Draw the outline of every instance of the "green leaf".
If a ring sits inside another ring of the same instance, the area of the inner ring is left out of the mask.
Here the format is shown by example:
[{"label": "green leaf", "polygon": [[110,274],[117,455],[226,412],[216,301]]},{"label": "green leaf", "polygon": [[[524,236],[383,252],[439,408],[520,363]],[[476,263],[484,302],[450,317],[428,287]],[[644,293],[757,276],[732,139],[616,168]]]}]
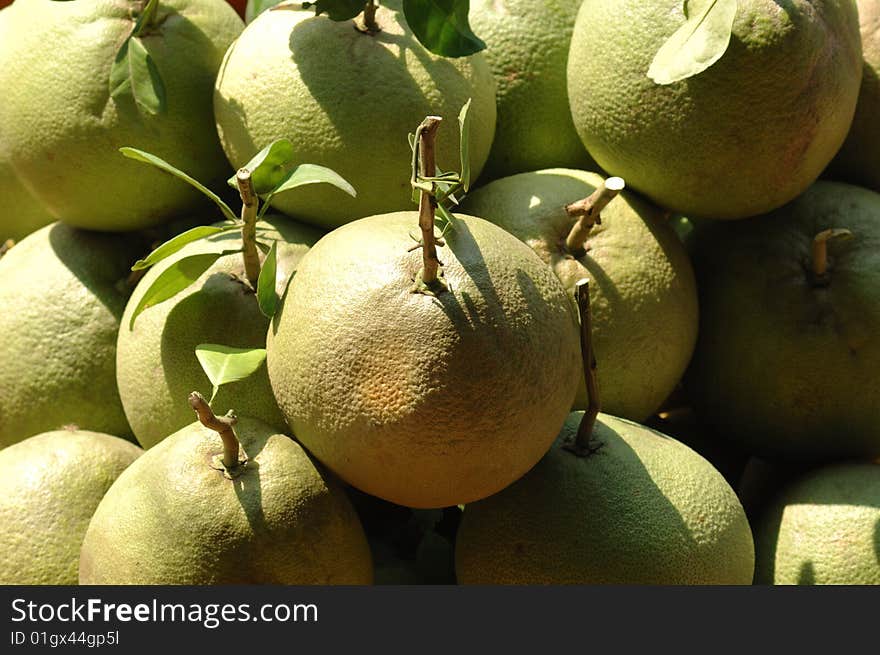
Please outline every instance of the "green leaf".
[{"label": "green leaf", "polygon": [[469,98],[460,111],[458,118],[460,134],[460,179],[464,192],[468,191],[470,182],[470,166],[468,149],[469,143],[470,121],[470,116],[469,112],[471,104],[471,99]]},{"label": "green leaf", "polygon": [[335,171],[326,167],[312,164],[300,164],[289,175],[273,192],[277,194],[300,186],[319,183],[327,183],[343,191],[352,197],[356,197],[356,191],[352,185]]},{"label": "green leaf", "polygon": [[431,52],[445,57],[460,57],[470,55],[485,49],[486,44],[473,33],[468,22],[469,0],[403,0],[403,10],[407,23],[420,42]]},{"label": "green leaf", "polygon": [[117,54],[111,69],[109,83],[109,93],[112,98],[131,97],[140,108],[152,115],[164,113],[166,105],[166,96],[164,84],[155,63],[138,37],[132,36],[124,42]]},{"label": "green leaf", "polygon": [[705,70],[721,58],[729,46],[734,19],[737,11],[737,0],[685,0],[684,8],[686,21],[661,47],[656,54],[649,68],[647,75],[658,85],[667,85],[694,76]]},{"label": "green leaf", "polygon": [[[294,151],[292,143],[286,139],[279,139],[266,146],[241,168],[247,169],[251,175],[251,179],[255,192],[261,196],[271,192],[279,186],[290,174],[293,165]],[[231,187],[237,189],[236,174],[227,181]]]},{"label": "green leaf", "polygon": [[129,329],[133,329],[135,321],[141,312],[172,297],[192,284],[220,257],[238,251],[225,251],[218,253],[206,253],[189,256],[181,259],[173,263],[157,277],[141,298],[130,318]]},{"label": "green leaf", "polygon": [[275,290],[277,267],[276,261],[277,249],[277,241],[273,241],[270,249],[263,263],[259,276],[257,286],[257,298],[260,311],[268,318],[272,318],[276,313],[278,298]]},{"label": "green leaf", "polygon": [[326,13],[331,20],[338,21],[344,21],[353,19],[363,12],[367,0],[316,0],[316,2],[302,2],[302,9],[315,8],[315,15]]},{"label": "green leaf", "polygon": [[237,218],[235,214],[222,199],[199,182],[162,159],[156,156],[141,150],[129,147],[121,147],[120,151],[125,157],[149,164],[162,170],[184,181],[198,190],[214,202],[220,209],[224,216],[227,220],[236,221]]},{"label": "green leaf", "polygon": [[215,397],[220,386],[245,379],[259,369],[266,358],[266,350],[258,348],[237,348],[214,344],[199,344],[195,350],[196,357],[213,387],[211,403]]},{"label": "green leaf", "polygon": [[180,234],[165,242],[150,253],[146,258],[139,260],[132,266],[131,271],[146,269],[179,250],[189,243],[223,232],[235,229],[241,229],[236,225],[223,227],[205,226],[198,226]]}]

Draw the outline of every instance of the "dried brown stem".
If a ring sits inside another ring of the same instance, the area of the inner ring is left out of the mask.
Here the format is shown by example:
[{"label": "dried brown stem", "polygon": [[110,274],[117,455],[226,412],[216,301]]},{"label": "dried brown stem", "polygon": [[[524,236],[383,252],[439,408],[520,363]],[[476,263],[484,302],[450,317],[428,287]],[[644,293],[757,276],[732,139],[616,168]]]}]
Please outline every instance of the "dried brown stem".
[{"label": "dried brown stem", "polygon": [[232,469],[239,465],[239,451],[240,445],[234,431],[234,426],[237,422],[237,419],[232,411],[228,412],[226,416],[220,417],[216,416],[208,403],[199,392],[193,391],[189,396],[188,400],[202,425],[217,432],[222,439],[224,451],[222,461],[225,468]]},{"label": "dried brown stem", "polygon": [[375,17],[378,6],[373,0],[368,0],[361,15],[362,19],[358,27],[359,30],[367,34],[373,35],[381,31]]},{"label": "dried brown stem", "polygon": [[6,239],[0,246],[0,258],[4,255],[10,250],[12,249],[16,242],[12,239]]},{"label": "dried brown stem", "polygon": [[827,244],[829,240],[837,238],[851,238],[853,233],[849,230],[844,228],[833,228],[824,230],[819,233],[814,237],[812,245],[812,257],[813,273],[817,279],[825,279],[828,271],[828,263]]},{"label": "dried brown stem", "polygon": [[[440,264],[436,249],[436,239],[434,235],[436,200],[430,191],[423,189],[420,191],[419,212],[419,224],[422,240],[423,264],[421,275],[421,282],[429,289],[437,283]],[[436,174],[435,153],[435,136],[443,118],[436,116],[427,116],[419,127],[417,132],[419,140],[419,168],[421,177],[432,177]]]},{"label": "dried brown stem", "polygon": [[576,296],[581,325],[580,337],[582,358],[588,397],[589,401],[587,410],[581,420],[574,444],[569,445],[568,449],[582,457],[591,454],[595,449],[591,444],[594,427],[600,408],[600,403],[596,370],[597,366],[592,346],[592,323],[589,292],[589,279],[580,279],[576,284]]},{"label": "dried brown stem", "polygon": [[243,167],[236,173],[236,182],[242,202],[241,219],[243,223],[242,230],[243,256],[246,276],[252,288],[256,291],[260,270],[260,264],[259,255],[256,243],[256,222],[259,203],[259,199],[254,189],[250,171]]},{"label": "dried brown stem", "polygon": [[601,224],[601,212],[613,198],[618,195],[625,185],[624,180],[619,177],[609,177],[588,197],[567,205],[565,209],[569,216],[578,218],[566,239],[565,245],[567,252],[576,258],[582,257],[585,253],[584,245],[594,225]]}]

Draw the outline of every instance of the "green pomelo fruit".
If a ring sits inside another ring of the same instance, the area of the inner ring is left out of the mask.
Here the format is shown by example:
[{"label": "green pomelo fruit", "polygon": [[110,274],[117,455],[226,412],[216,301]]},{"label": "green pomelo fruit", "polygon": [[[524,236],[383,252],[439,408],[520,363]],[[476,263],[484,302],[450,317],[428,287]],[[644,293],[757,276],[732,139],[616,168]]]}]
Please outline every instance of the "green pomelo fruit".
[{"label": "green pomelo fruit", "polygon": [[[4,155],[3,140],[3,127],[0,123],[0,244],[8,238],[18,240],[54,220],[49,213],[21,184]],[[0,43],[12,37],[5,30],[7,11],[2,10],[0,14]]]},{"label": "green pomelo fruit", "polygon": [[116,384],[116,341],[119,324],[129,292],[125,283],[131,265],[143,251],[134,235],[107,235],[83,231],[58,223],[53,223],[26,237],[0,259],[0,355],[0,448],[33,435],[73,424],[85,429],[126,436],[132,433],[125,417]]},{"label": "green pomelo fruit", "polygon": [[411,152],[406,138],[427,115],[440,115],[448,122],[436,150],[437,165],[442,171],[459,170],[460,161],[456,119],[463,105],[471,98],[471,125],[468,146],[472,178],[478,177],[490,150],[495,127],[495,84],[483,54],[449,60],[430,53],[417,41],[400,13],[400,0],[388,0],[375,13],[381,31],[372,35],[357,30],[351,21],[337,22],[291,4],[279,11],[266,11],[253,21],[229,50],[218,77],[214,99],[215,116],[223,148],[234,166],[241,166],[275,138],[290,138],[299,161],[329,166],[356,187],[357,199],[341,195],[328,185],[318,185],[277,195],[272,206],[298,219],[329,228],[369,215],[411,208]]},{"label": "green pomelo fruit", "polygon": [[832,178],[880,191],[880,0],[858,0],[858,5],[863,51],[863,72],[860,93],[854,119],[847,138],[830,167],[829,171]]},{"label": "green pomelo fruit", "polygon": [[[708,223],[696,231],[693,252],[700,296],[700,334],[686,384],[698,415],[716,431],[748,452],[766,457],[806,460],[880,455],[880,389],[876,383],[880,360],[880,194],[845,184],[819,181],[795,201],[767,215],[731,224]],[[829,228],[849,228],[854,238],[829,240],[827,274],[818,277],[814,271],[813,242],[817,234]]]},{"label": "green pomelo fruit", "polygon": [[640,425],[601,413],[592,432],[594,452],[583,458],[563,447],[575,438],[583,413],[572,412],[553,446],[538,465],[504,491],[465,507],[456,542],[456,574],[460,584],[655,584],[676,585],[705,584],[750,585],[754,568],[754,547],[747,518],[734,493],[720,474],[703,458],[680,442]]},{"label": "green pomelo fruit", "polygon": [[[194,242],[152,267],[135,289],[123,315],[117,345],[117,382],[124,409],[135,436],[143,448],[150,448],[168,435],[192,422],[192,411],[186,401],[187,393],[195,388],[208,396],[213,388],[195,354],[196,347],[206,343],[241,348],[264,348],[269,321],[260,311],[255,293],[247,281],[242,254],[237,252],[222,256],[190,286],[170,299],[146,309],[136,317],[133,328],[130,324],[132,313],[158,276],[184,258],[199,254],[238,250],[242,248],[240,229]],[[212,403],[213,408],[219,415],[234,407],[237,412],[260,419],[280,430],[286,430],[286,422],[274,399],[265,366],[245,379],[221,386]],[[276,216],[257,224],[257,237],[262,243],[277,243],[277,293],[282,294],[299,261],[321,234],[313,228]]]},{"label": "green pomelo fruit", "polygon": [[589,153],[607,173],[624,177],[629,185],[662,206],[692,216],[717,219],[749,217],[775,209],[802,193],[819,175],[842,145],[852,121],[858,96],[862,64],[857,10],[854,2],[740,0],[728,49],[718,61],[698,74],[668,85],[657,85],[647,74],[657,50],[686,22],[682,0],[584,0],[573,33],[568,66],[568,89],[574,123]]},{"label": "green pomelo fruit", "polygon": [[690,407],[676,407],[665,410],[650,418],[645,425],[679,441],[695,451],[715,467],[732,487],[736,487],[750,457],[728,441],[716,437],[713,431],[701,422]]},{"label": "green pomelo fruit", "polygon": [[234,584],[372,584],[372,565],[369,547],[358,517],[338,482],[315,465],[298,443],[260,421],[242,417],[234,429],[248,461],[231,470],[231,479],[215,458],[224,452],[219,435],[196,422],[182,429],[149,450],[112,485],[91,520],[83,543],[79,572],[79,584],[176,584],[199,585]]},{"label": "green pomelo fruit", "polygon": [[7,162],[0,160],[0,208],[0,244],[7,239],[19,240],[55,220],[41,204],[22,185]]},{"label": "green pomelo fruit", "polygon": [[[660,210],[627,190],[611,201],[601,214],[601,224],[593,227],[585,244],[586,254],[576,259],[566,251],[565,241],[577,219],[568,215],[564,206],[589,196],[604,180],[599,174],[566,169],[553,169],[516,175],[495,181],[468,195],[462,210],[491,220],[530,246],[554,270],[574,303],[575,282],[586,277],[590,279],[593,346],[602,371],[602,403],[607,412],[641,421],[656,411],[677,385],[688,364],[697,338],[697,294],[692,268],[684,248]],[[575,407],[584,409],[588,401],[582,375]]]},{"label": "green pomelo fruit", "polygon": [[212,122],[211,91],[223,54],[242,29],[242,21],[228,4],[211,0],[161,0],[155,25],[139,36],[165,86],[166,110],[153,115],[138,106],[132,96],[110,97],[110,71],[119,49],[135,25],[137,4],[107,0],[84,2],[58,2],[51,0],[21,0],[4,12],[12,36],[0,41],[0,86],[4,91],[0,111],[1,148],[23,183],[54,215],[77,227],[110,231],[132,230],[154,225],[198,207],[204,201],[198,193],[177,179],[124,158],[117,150],[123,146],[139,147],[175,163],[199,180],[221,182],[229,171]]},{"label": "green pomelo fruit", "polygon": [[416,211],[368,217],[346,225],[323,237],[303,259],[267,338],[267,364],[273,392],[295,435],[312,454],[357,489],[401,505],[423,508],[444,507],[482,498],[501,489],[533,467],[552,442],[573,401],[581,369],[577,324],[560,282],[533,251],[505,231],[482,219],[460,215],[446,234],[446,246],[437,250],[449,289],[434,296],[411,292],[422,267],[422,251],[413,251],[411,234],[419,230]]},{"label": "green pomelo fruit", "polygon": [[33,436],[0,451],[0,468],[4,472],[0,482],[0,520],[4,526],[0,534],[0,584],[31,585],[77,585],[80,550],[89,522],[105,493],[117,478],[142,452],[140,448],[125,440],[105,434],[76,430],[62,430]]},{"label": "green pomelo fruit", "polygon": [[579,139],[571,118],[566,83],[566,72],[570,41],[580,0],[476,0],[470,5],[469,21],[475,33],[487,43],[485,55],[497,83],[497,122],[495,136],[484,173],[490,179],[522,172],[560,166],[591,168],[592,161]]},{"label": "green pomelo fruit", "polygon": [[756,526],[755,539],[757,557],[755,580],[757,584],[798,585],[830,584],[857,585],[880,585],[880,464],[848,463],[817,469],[791,484],[781,492]]}]

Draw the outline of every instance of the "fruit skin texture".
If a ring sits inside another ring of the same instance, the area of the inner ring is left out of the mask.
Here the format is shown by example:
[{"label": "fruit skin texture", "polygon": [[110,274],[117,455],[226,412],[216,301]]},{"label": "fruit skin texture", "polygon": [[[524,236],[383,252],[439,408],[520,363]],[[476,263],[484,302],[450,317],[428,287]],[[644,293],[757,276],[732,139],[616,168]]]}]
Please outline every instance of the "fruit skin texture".
[{"label": "fruit skin texture", "polygon": [[0,534],[0,585],[77,585],[80,548],[90,520],[101,499],[122,471],[143,452],[137,446],[120,438],[104,434],[78,430],[61,430],[33,436],[0,451],[0,464],[4,473],[0,481],[0,514],[4,527]]},{"label": "fruit skin texture", "polygon": [[496,80],[498,113],[495,138],[483,174],[489,179],[556,166],[589,167],[593,163],[576,134],[569,107],[566,80],[566,68],[571,37],[580,0],[476,0],[470,4],[469,21],[475,33],[487,43],[485,55]]},{"label": "fruit skin texture", "polygon": [[[0,146],[0,208],[0,244],[8,238],[18,240],[54,220],[47,211],[22,185],[2,153],[2,146]],[[5,26],[8,12],[0,10],[0,43],[9,38],[6,33]],[[2,142],[2,124],[0,124],[0,145]],[[0,7],[6,6],[4,2],[0,0]]]},{"label": "fruit skin texture", "polygon": [[682,443],[640,425],[601,413],[592,434],[601,448],[584,459],[560,447],[576,435],[583,411],[570,414],[553,447],[528,474],[500,493],[465,507],[456,542],[456,574],[459,584],[713,584],[746,585],[753,581],[754,547],[747,518],[732,489],[708,462]]},{"label": "fruit skin texture", "polygon": [[858,0],[858,4],[864,61],[861,88],[854,119],[846,140],[831,165],[829,171],[833,179],[860,185],[880,191],[880,112],[880,0]]},{"label": "fruit skin texture", "polygon": [[[589,196],[603,180],[599,174],[568,169],[552,169],[510,176],[493,182],[469,194],[461,210],[491,220],[530,246],[557,273],[574,305],[575,282],[587,276],[591,281],[592,342],[602,373],[601,387],[603,408],[611,414],[641,421],[656,411],[677,385],[688,364],[697,338],[698,310],[696,284],[688,255],[660,210],[631,192],[624,191],[601,212],[602,222],[591,230],[585,256],[574,260],[564,248],[565,239],[576,221],[565,213],[565,205]],[[588,400],[582,375],[575,408],[586,408]]]},{"label": "fruit skin texture", "polygon": [[421,251],[410,251],[418,224],[416,211],[367,217],[329,233],[304,257],[267,338],[267,363],[273,392],[299,441],[319,460],[356,488],[400,505],[424,508],[451,506],[493,494],[526,472],[545,453],[565,418],[577,388],[580,365],[578,332],[572,310],[557,279],[531,250],[503,230],[482,219],[460,215],[445,236],[447,246],[438,250],[450,290],[434,297],[410,291],[423,263]]},{"label": "fruit skin texture", "polygon": [[[880,229],[876,220],[880,209],[880,194],[845,184],[819,181],[797,200],[770,214],[734,224],[707,224],[696,231],[693,252],[700,296],[700,332],[694,358],[685,380],[697,414],[718,433],[754,455],[804,460],[880,455],[880,391],[877,386],[877,371],[880,366],[880,272]],[[828,284],[816,286],[812,270],[812,240],[820,231],[832,228],[850,228],[854,238],[829,242]]]},{"label": "fruit skin texture", "polygon": [[880,585],[880,465],[865,463],[847,463],[818,469],[790,485],[779,494],[756,527],[755,538],[757,557],[755,580],[756,584],[797,585],[817,584]]},{"label": "fruit skin texture", "polygon": [[187,426],[148,451],[116,481],[98,507],[84,539],[79,571],[79,584],[372,584],[372,564],[368,542],[353,507],[338,482],[317,467],[298,443],[261,422],[241,416],[235,431],[249,460],[239,476],[229,480],[211,461],[223,451],[219,435],[197,423]]},{"label": "fruit skin texture", "polygon": [[0,244],[8,238],[19,240],[38,229],[54,221],[54,220],[42,206],[22,185],[7,162],[0,160],[0,203],[2,203],[2,217],[0,217]]},{"label": "fruit skin texture", "polygon": [[[240,231],[232,231],[194,242],[152,267],[134,291],[123,316],[117,344],[117,379],[123,406],[136,438],[144,448],[150,448],[168,435],[192,422],[193,412],[185,398],[194,388],[209,396],[212,387],[195,355],[196,346],[207,343],[243,348],[264,348],[269,321],[260,311],[255,294],[246,281],[242,254],[236,253],[221,257],[189,287],[169,300],[144,310],[129,330],[131,314],[155,279],[175,262],[195,254],[236,250],[242,248]],[[221,386],[212,403],[215,412],[222,415],[229,409],[264,421],[280,430],[286,430],[287,424],[274,399],[264,366],[246,379]],[[280,216],[271,216],[257,225],[257,237],[265,243],[277,242],[277,293],[282,294],[300,259],[321,236],[319,231]]]},{"label": "fruit skin texture", "polygon": [[281,136],[291,140],[299,161],[329,166],[356,187],[357,198],[346,197],[330,186],[318,185],[281,194],[272,202],[275,208],[298,219],[328,228],[368,215],[411,208],[411,154],[407,138],[429,113],[447,119],[436,145],[437,166],[443,171],[460,170],[459,143],[456,116],[471,97],[469,154],[472,177],[476,179],[484,165],[492,143],[496,118],[494,78],[482,54],[452,60],[429,53],[405,26],[398,0],[387,0],[375,13],[382,31],[371,37],[356,30],[351,21],[335,22],[324,16],[314,16],[314,9],[264,12],[248,26],[227,54],[217,80],[214,103],[217,126],[226,155],[235,167],[243,166],[260,149]]},{"label": "fruit skin texture", "polygon": [[861,75],[861,54],[857,10],[854,2],[740,0],[729,47],[721,59],[701,73],[667,86],[657,85],[646,75],[654,56],[664,42],[685,22],[681,0],[586,0],[581,6],[572,39],[568,68],[568,90],[575,126],[589,153],[607,173],[624,177],[630,187],[641,192],[658,204],[693,217],[728,219],[757,215],[781,206],[803,192],[819,175],[843,143],[854,114]]},{"label": "fruit skin texture", "polygon": [[162,0],[158,10],[161,24],[154,33],[140,37],[166,84],[167,113],[153,116],[138,110],[132,98],[109,98],[110,69],[120,45],[133,27],[131,3],[97,0],[90,2],[56,2],[52,0],[21,0],[4,12],[15,37],[0,42],[0,88],[4,89],[0,112],[1,147],[24,184],[53,214],[74,226],[105,231],[125,231],[155,225],[200,206],[205,201],[195,190],[168,175],[122,157],[117,148],[124,146],[139,147],[166,159],[205,183],[219,182],[230,174],[212,124],[210,100],[212,85],[225,50],[242,29],[242,21],[228,4],[211,0]]},{"label": "fruit skin texture", "polygon": [[60,223],[53,223],[24,238],[0,259],[0,334],[7,335],[0,344],[0,447],[4,447],[30,436],[73,423],[84,429],[126,436],[131,434],[117,391],[115,368],[117,331],[128,293],[124,283],[131,265],[142,251],[139,242],[134,236],[107,235],[78,230]]}]

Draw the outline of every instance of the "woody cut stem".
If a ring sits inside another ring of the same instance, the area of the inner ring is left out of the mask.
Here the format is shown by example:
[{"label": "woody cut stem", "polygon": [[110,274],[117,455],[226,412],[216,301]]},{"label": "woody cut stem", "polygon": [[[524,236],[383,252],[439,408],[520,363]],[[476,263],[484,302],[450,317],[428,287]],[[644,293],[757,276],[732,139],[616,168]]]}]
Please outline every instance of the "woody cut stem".
[{"label": "woody cut stem", "polygon": [[259,199],[254,189],[250,171],[243,167],[236,173],[236,182],[242,202],[241,219],[243,223],[242,230],[243,256],[246,276],[252,288],[256,290],[260,272],[260,266],[259,255],[256,243],[256,222],[259,203]]},{"label": "woody cut stem", "polygon": [[193,391],[188,398],[190,404],[202,425],[218,433],[223,443],[223,453],[222,462],[224,467],[231,469],[239,465],[239,451],[240,445],[233,428],[237,422],[237,418],[231,410],[224,417],[217,417],[204,397],[198,391]]},{"label": "woody cut stem", "polygon": [[566,251],[576,258],[582,257],[585,253],[585,243],[594,225],[601,224],[601,213],[611,200],[615,198],[625,186],[624,180],[619,177],[609,177],[588,197],[568,205],[564,208],[569,216],[578,218],[566,239],[565,245]]},{"label": "woody cut stem", "polygon": [[[420,190],[419,211],[419,225],[421,232],[423,263],[421,282],[430,289],[437,284],[440,264],[437,254],[434,231],[435,221],[436,200],[432,192],[423,188]],[[437,116],[427,116],[417,130],[419,154],[419,171],[422,178],[429,178],[435,176],[436,172],[435,155],[435,137],[442,118]]]},{"label": "woody cut stem", "polygon": [[581,457],[591,454],[595,449],[591,444],[594,427],[600,408],[600,403],[596,370],[597,366],[592,346],[592,322],[589,291],[589,280],[585,278],[576,282],[576,296],[581,325],[580,334],[581,351],[588,399],[588,407],[580,422],[575,442],[567,448]]},{"label": "woody cut stem", "polygon": [[827,245],[829,240],[840,238],[847,239],[853,236],[850,230],[843,228],[831,228],[819,232],[814,238],[812,244],[812,264],[814,276],[821,280],[827,278],[828,268],[828,260]]}]

